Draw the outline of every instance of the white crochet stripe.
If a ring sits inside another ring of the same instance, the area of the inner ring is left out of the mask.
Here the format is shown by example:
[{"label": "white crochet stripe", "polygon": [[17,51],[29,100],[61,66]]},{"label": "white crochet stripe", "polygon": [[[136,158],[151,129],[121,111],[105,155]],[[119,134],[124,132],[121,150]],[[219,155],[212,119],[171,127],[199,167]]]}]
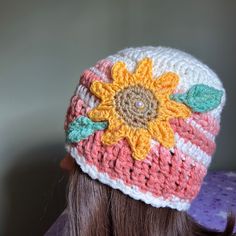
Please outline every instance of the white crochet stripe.
[{"label": "white crochet stripe", "polygon": [[82,99],[86,105],[90,107],[91,108],[96,108],[99,103],[99,99],[94,96],[90,91],[90,90],[83,85],[80,84],[77,88],[75,94],[76,95],[80,97],[80,99]]},{"label": "white crochet stripe", "polygon": [[117,55],[112,55],[107,57],[107,60],[110,60],[113,64],[119,61],[121,61],[125,62],[127,68],[130,72],[134,72],[135,66],[136,66],[136,62],[132,60],[127,57],[119,56],[121,55],[115,54]]},{"label": "white crochet stripe", "polygon": [[117,180],[110,178],[108,174],[106,173],[101,172],[97,170],[96,166],[88,164],[83,156],[80,156],[77,151],[77,149],[68,145],[66,148],[67,150],[75,160],[76,162],[81,168],[83,172],[88,174],[92,179],[96,179],[100,181],[100,182],[109,186],[114,189],[118,189],[119,190],[125,194],[136,200],[140,200],[157,208],[162,207],[169,207],[173,209],[177,209],[179,211],[185,211],[189,209],[190,205],[190,201],[185,200],[180,198],[173,195],[173,196],[171,200],[166,200],[162,197],[157,197],[153,196],[150,192],[144,193],[140,191],[138,187],[134,186],[128,186],[121,180],[117,179]]},{"label": "white crochet stripe", "polygon": [[127,48],[118,52],[117,54],[108,57],[107,59],[111,60],[114,63],[119,60],[124,61],[130,71],[134,71],[137,62],[141,60],[145,57],[150,57],[153,61],[153,76],[157,77],[166,72],[171,71],[177,73],[180,77],[180,82],[177,88],[178,90],[186,91],[191,87],[196,84],[202,83],[223,91],[223,95],[221,104],[216,108],[209,112],[216,120],[220,121],[221,112],[225,103],[226,99],[225,91],[221,82],[217,75],[206,65],[189,54],[176,49],[169,48],[165,47],[161,47],[143,46],[145,47],[133,48]]},{"label": "white crochet stripe", "polygon": [[128,58],[136,63],[141,60],[145,57],[149,57],[153,59],[154,63],[154,69],[153,74],[155,77],[161,75],[160,68],[166,67],[165,68],[166,71],[171,70],[175,71],[176,73],[181,74],[185,79],[184,83],[188,88],[190,84],[193,83],[193,79],[197,83],[201,82],[210,86],[214,86],[218,88],[218,89],[222,89],[222,83],[214,72],[207,66],[189,54],[179,50],[171,48],[163,47],[142,47],[138,48],[128,48],[124,50],[118,52],[115,56],[120,56]]},{"label": "white crochet stripe", "polygon": [[96,75],[102,79],[102,80],[106,82],[110,82],[110,81],[105,74],[105,73],[102,72],[95,67],[91,67],[89,70],[91,71]]},{"label": "white crochet stripe", "polygon": [[197,129],[198,129],[209,139],[214,142],[215,140],[215,136],[209,132],[207,131],[199,124],[194,120],[192,118],[188,118],[184,121],[189,124]]},{"label": "white crochet stripe", "polygon": [[179,149],[185,154],[189,156],[195,160],[201,163],[206,167],[208,167],[211,162],[211,156],[210,156],[203,151],[197,146],[193,144],[189,141],[186,142],[186,141],[177,134],[175,132],[175,136],[176,144],[177,148]]},{"label": "white crochet stripe", "polygon": [[[217,75],[206,65],[189,54],[176,49],[169,48],[165,47],[157,47],[148,46],[144,47],[134,48],[129,48],[122,50],[115,54],[107,57],[106,60],[111,61],[113,64],[118,61],[123,61],[126,63],[128,70],[132,72],[135,68],[138,61],[139,61],[145,57],[150,57],[153,61],[153,76],[157,77],[164,73],[168,71],[172,71],[178,74],[181,79],[177,89],[184,91],[186,91],[192,86],[196,84],[202,83],[223,91],[223,95],[221,104],[216,108],[209,112],[217,121],[220,121],[221,112],[225,103],[226,98],[225,91],[221,82]],[[92,67],[90,70],[92,71],[101,78],[108,82],[108,78],[96,68]]]}]

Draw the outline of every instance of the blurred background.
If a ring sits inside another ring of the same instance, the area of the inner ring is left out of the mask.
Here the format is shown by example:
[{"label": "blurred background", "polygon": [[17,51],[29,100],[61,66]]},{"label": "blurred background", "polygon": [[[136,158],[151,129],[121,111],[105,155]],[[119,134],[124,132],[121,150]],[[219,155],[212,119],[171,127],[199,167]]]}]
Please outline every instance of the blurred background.
[{"label": "blurred background", "polygon": [[0,235],[43,235],[65,206],[65,190],[67,176],[59,168],[59,162],[64,154],[64,141],[63,122],[69,100],[74,90],[82,71],[91,66],[98,60],[126,47],[150,45],[155,46],[159,45],[178,48],[192,54],[212,68],[221,78],[228,94],[227,104],[223,113],[222,127],[221,134],[217,139],[218,145],[211,168],[215,170],[236,170],[236,157],[234,153],[236,129],[235,121],[236,113],[236,46],[236,0],[200,0],[196,1],[184,0],[175,1],[165,0],[121,0],[117,1],[105,0],[94,1],[70,0],[20,0],[0,0],[0,210]]}]

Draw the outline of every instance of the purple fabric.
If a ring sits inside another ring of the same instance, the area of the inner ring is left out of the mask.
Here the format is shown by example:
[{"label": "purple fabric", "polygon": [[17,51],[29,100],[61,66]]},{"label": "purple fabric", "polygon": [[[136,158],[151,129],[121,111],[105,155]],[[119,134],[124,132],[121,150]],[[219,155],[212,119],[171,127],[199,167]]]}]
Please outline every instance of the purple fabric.
[{"label": "purple fabric", "polygon": [[[224,229],[226,222],[227,214],[231,209],[236,215],[236,172],[214,171],[210,171],[207,175],[204,180],[200,192],[197,197],[192,203],[188,213],[195,218],[198,222],[207,227],[220,230]],[[236,232],[236,226],[235,229]]]},{"label": "purple fabric", "polygon": [[[207,175],[204,180],[202,187],[196,199],[192,203],[188,213],[194,218],[201,224],[209,228],[221,230],[221,232],[224,228],[226,223],[227,212],[231,210],[236,214],[236,172],[216,171],[209,171]],[[48,236],[62,236],[66,226],[66,212],[63,212],[61,216],[55,222],[45,235]],[[236,226],[235,231],[236,233]]]}]

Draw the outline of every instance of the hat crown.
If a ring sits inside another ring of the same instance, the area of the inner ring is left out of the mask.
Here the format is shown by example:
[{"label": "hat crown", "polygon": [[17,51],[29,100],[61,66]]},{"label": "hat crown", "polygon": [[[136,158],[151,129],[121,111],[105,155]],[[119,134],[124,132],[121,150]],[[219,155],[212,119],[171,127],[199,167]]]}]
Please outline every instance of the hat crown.
[{"label": "hat crown", "polygon": [[220,127],[220,115],[226,100],[225,91],[219,78],[211,69],[190,55],[180,50],[162,47],[140,47],[125,49],[100,61],[94,66],[83,72],[67,112],[65,127],[67,137],[66,148],[84,172],[92,178],[121,191],[134,199],[141,200],[156,207],[169,207],[179,210],[187,210],[198,193],[215,149],[215,139]]}]

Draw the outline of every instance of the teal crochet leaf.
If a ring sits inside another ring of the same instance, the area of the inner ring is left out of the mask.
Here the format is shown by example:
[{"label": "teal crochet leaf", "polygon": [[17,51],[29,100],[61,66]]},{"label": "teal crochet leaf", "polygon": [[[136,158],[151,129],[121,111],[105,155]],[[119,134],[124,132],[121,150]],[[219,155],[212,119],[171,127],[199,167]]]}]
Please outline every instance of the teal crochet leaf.
[{"label": "teal crochet leaf", "polygon": [[216,89],[207,85],[202,84],[198,84],[193,86],[185,93],[183,94],[175,94],[171,96],[171,99],[175,100],[175,101],[183,103],[190,107],[194,112],[199,112],[201,113],[209,111],[214,109],[220,105],[222,96],[223,95],[223,91],[219,90]]},{"label": "teal crochet leaf", "polygon": [[83,116],[80,116],[80,117],[76,119],[72,122],[70,123],[66,132],[66,138],[67,142],[78,142],[86,138],[91,135],[96,131],[105,129],[107,126],[107,122],[94,122],[88,118]]}]

